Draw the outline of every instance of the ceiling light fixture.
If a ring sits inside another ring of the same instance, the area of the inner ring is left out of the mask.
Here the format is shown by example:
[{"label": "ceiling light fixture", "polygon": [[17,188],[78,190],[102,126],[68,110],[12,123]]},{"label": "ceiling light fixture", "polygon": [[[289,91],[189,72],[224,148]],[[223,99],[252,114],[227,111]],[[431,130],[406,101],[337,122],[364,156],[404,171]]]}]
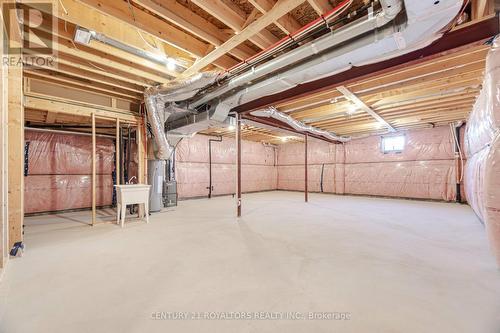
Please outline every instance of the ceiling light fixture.
[{"label": "ceiling light fixture", "polygon": [[77,43],[85,45],[89,45],[92,38],[92,32],[87,29],[77,26],[75,30],[74,41]]},{"label": "ceiling light fixture", "polygon": [[166,65],[168,70],[173,71],[176,69],[177,63],[175,59],[169,57],[169,58],[166,59]]},{"label": "ceiling light fixture", "polygon": [[121,42],[108,37],[104,34],[93,31],[80,26],[76,26],[75,33],[73,38],[75,43],[86,45],[89,45],[92,40],[96,41],[121,50],[134,55],[163,65],[170,71],[175,71],[180,70],[179,66],[179,62],[177,59],[169,57],[162,53],[155,53],[132,47]]},{"label": "ceiling light fixture", "polygon": [[357,112],[358,109],[357,109],[356,105],[352,104],[350,106],[349,104],[348,110],[345,112],[349,115],[352,115]]}]

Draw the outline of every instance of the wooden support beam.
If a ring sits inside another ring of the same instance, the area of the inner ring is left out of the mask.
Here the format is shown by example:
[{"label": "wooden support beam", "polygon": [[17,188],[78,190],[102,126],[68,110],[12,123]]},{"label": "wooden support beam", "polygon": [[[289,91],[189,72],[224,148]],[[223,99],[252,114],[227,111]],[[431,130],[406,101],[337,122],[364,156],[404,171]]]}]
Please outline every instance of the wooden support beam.
[{"label": "wooden support beam", "polygon": [[[211,22],[182,5],[175,0],[163,0],[161,3],[153,0],[135,0],[134,2],[138,4],[153,13],[163,18],[215,46],[219,46],[231,36],[217,27]],[[239,47],[228,52],[241,60],[248,58],[255,53],[252,49],[241,44]]]},{"label": "wooden support beam", "polygon": [[344,86],[340,86],[336,88],[342,94],[353,103],[360,109],[364,111],[373,117],[373,118],[386,127],[391,131],[396,131],[392,126],[379,115],[374,111],[354,94]]},{"label": "wooden support beam", "polygon": [[[239,33],[242,31],[245,24],[246,19],[242,12],[240,13],[227,3],[219,0],[192,0],[192,2],[231,28],[234,32]],[[270,32],[266,30],[262,30],[255,35],[250,37],[249,40],[260,48],[265,49],[278,41],[278,39]]]},{"label": "wooden support beam", "polygon": [[[145,171],[144,158],[145,155],[143,139],[143,124],[140,120],[137,125],[136,132],[137,155],[138,159],[137,178],[137,184],[145,184],[147,183],[145,175]],[[143,217],[149,212],[145,212],[143,205],[138,205],[138,214],[139,218]]]},{"label": "wooden support beam", "polygon": [[331,10],[333,8],[331,4],[330,4],[328,0],[307,0],[308,2],[315,11],[320,16]]},{"label": "wooden support beam", "polygon": [[236,113],[236,129],[235,133],[236,137],[236,146],[237,150],[236,163],[236,192],[237,196],[236,201],[237,207],[236,214],[237,212],[237,217],[241,217],[241,204],[242,206],[241,197],[242,195],[241,180],[241,135],[242,137],[241,130],[241,115]]},{"label": "wooden support beam", "polygon": [[244,23],[242,27],[242,29],[246,28],[247,26],[257,19],[260,12],[257,8],[254,8],[250,14],[249,14]]},{"label": "wooden support beam", "polygon": [[115,152],[116,159],[115,157],[116,163],[115,173],[116,179],[116,185],[120,185],[120,178],[121,164],[120,166],[121,161],[120,156],[121,156],[120,151],[121,151],[120,142],[121,141],[120,134],[120,120],[118,117],[116,120],[116,133],[115,137],[116,143],[115,148],[116,146],[116,154]]},{"label": "wooden support beam", "polygon": [[143,184],[144,184],[143,174],[144,170],[143,165],[143,152],[142,137],[142,133],[141,135],[142,130],[140,122],[137,124],[136,135],[137,152],[138,156],[138,172],[137,179],[138,183]]},{"label": "wooden support beam", "polygon": [[57,117],[57,115],[59,113],[55,112],[47,112],[47,116],[45,122],[48,124],[54,124],[55,121]]},{"label": "wooden support beam", "polygon": [[192,0],[192,2],[205,11],[216,18],[236,32],[240,31],[242,26],[245,19],[242,15],[238,13],[225,3],[219,0]]},{"label": "wooden support beam", "polygon": [[91,117],[92,127],[92,220],[91,225],[94,226],[96,222],[96,179],[97,181],[96,172],[96,132],[95,113],[92,113]]},{"label": "wooden support beam", "polygon": [[148,179],[147,175],[148,173],[147,162],[148,158],[147,153],[147,133],[146,124],[144,120],[144,118],[142,118],[140,122],[141,128],[141,136],[142,152],[143,170],[142,174],[143,184],[148,184]]},{"label": "wooden support beam", "polygon": [[[129,85],[146,87],[154,85],[155,81],[146,79],[146,78],[137,76],[130,73],[120,72],[107,65],[98,65],[86,59],[79,57],[78,53],[69,54],[62,52],[58,52],[57,65],[62,64],[67,68],[70,67],[77,68],[81,71],[90,72],[92,76],[105,77],[109,77],[116,81],[122,81]],[[57,66],[52,68],[56,71],[60,71]],[[26,54],[32,54],[31,50],[27,50]],[[38,68],[46,68],[50,69],[53,67],[47,67],[41,66]],[[34,64],[37,68],[38,65]],[[143,87],[142,91],[144,91]]]},{"label": "wooden support beam", "polygon": [[8,117],[8,142],[10,151],[8,165],[8,199],[9,221],[9,248],[13,247],[14,243],[23,241],[24,205],[24,120],[23,93],[23,79],[22,74],[23,70],[22,66],[8,66],[8,105],[7,109]]},{"label": "wooden support beam", "polygon": [[102,86],[106,86],[114,91],[120,91],[126,94],[137,97],[141,100],[145,87],[134,83],[130,83],[88,70],[84,67],[79,67],[78,64],[72,64],[68,61],[63,63],[60,58],[56,67],[43,66],[34,68],[29,68],[25,69],[25,72],[33,73],[36,72],[42,76],[41,72],[46,73],[46,75],[53,76],[56,78],[63,77],[67,77],[71,80],[77,80],[81,82],[93,83],[97,83]]},{"label": "wooden support beam", "polygon": [[484,17],[494,12],[494,0],[472,0],[471,8],[472,20],[479,20]]},{"label": "wooden support beam", "polygon": [[[284,16],[278,19],[274,23],[286,34],[290,34],[300,29],[301,27],[300,23],[290,14],[285,14]],[[257,10],[263,14],[267,13],[268,11],[272,9],[275,4],[276,0],[248,0]]]},{"label": "wooden support beam", "polygon": [[183,74],[183,76],[188,76],[196,73],[203,68],[218,59],[227,52],[245,41],[269,25],[275,20],[281,17],[305,1],[306,0],[279,0],[271,10],[249,25],[238,34],[234,36],[206,56],[197,61],[194,65],[187,69]]},{"label": "wooden support beam", "polygon": [[94,114],[100,118],[114,120],[119,117],[121,121],[134,124],[141,120],[137,113],[132,112],[125,112],[124,110],[107,107],[76,102],[60,98],[52,97],[31,93],[25,93],[24,106],[26,109],[41,110],[52,112],[56,112],[60,114],[66,114],[90,117]]},{"label": "wooden support beam", "polygon": [[41,81],[55,85],[72,88],[89,92],[94,92],[108,96],[115,97],[137,103],[143,100],[143,96],[141,95],[132,93],[127,91],[112,87],[96,82],[83,81],[53,72],[47,71],[48,72],[33,70],[25,70],[24,73],[25,77],[31,79]]},{"label": "wooden support beam", "polygon": [[[8,68],[6,64],[2,63],[0,66],[0,107],[2,111],[0,114],[0,275],[7,262],[10,247],[8,239],[9,237],[8,190],[8,176],[9,156],[8,133]],[[5,56],[4,43],[0,43],[0,55]],[[0,29],[0,39],[3,41],[4,35],[4,29]],[[3,15],[0,12],[0,17]]]}]

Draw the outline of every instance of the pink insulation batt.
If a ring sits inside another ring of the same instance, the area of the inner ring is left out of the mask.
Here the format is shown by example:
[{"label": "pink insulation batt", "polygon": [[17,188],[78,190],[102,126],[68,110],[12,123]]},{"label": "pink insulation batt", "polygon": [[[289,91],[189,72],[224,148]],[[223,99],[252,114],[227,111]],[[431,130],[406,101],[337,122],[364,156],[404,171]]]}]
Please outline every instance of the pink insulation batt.
[{"label": "pink insulation batt", "polygon": [[[323,192],[401,197],[443,200],[450,201],[455,199],[456,191],[455,165],[453,147],[453,140],[449,127],[442,127],[431,129],[417,130],[402,132],[407,140],[403,153],[392,153],[384,154],[381,149],[381,136],[370,136],[365,138],[353,140],[344,144],[332,144],[310,139],[308,159],[309,165],[308,184],[310,191],[320,191],[321,177],[321,170],[323,170]],[[293,143],[281,145],[278,151],[278,189],[289,190],[304,190],[304,143]]]},{"label": "pink insulation batt", "polygon": [[[25,213],[32,213],[58,211],[71,209],[88,208],[92,206],[92,180],[90,175],[33,175],[25,178],[25,201],[24,205]],[[98,175],[96,187],[96,205],[101,206],[112,205],[112,196],[113,182],[111,174],[109,175]]]},{"label": "pink insulation batt", "polygon": [[[25,130],[25,141],[29,142],[28,163],[28,174],[25,178],[25,213],[33,213],[83,208],[91,208],[91,183],[92,143],[90,136]],[[97,195],[96,202],[97,206],[112,205],[113,182],[112,173],[114,169],[114,143],[112,139],[97,137],[96,143],[97,161],[97,186],[96,191]]]},{"label": "pink insulation batt", "polygon": [[456,181],[453,139],[450,128],[446,126],[432,129],[415,130],[399,133],[405,135],[405,149],[400,153],[383,153],[381,146],[381,136],[371,136],[366,138],[354,140],[345,144],[345,189],[346,193],[443,200],[448,201],[454,200],[456,196]]},{"label": "pink insulation batt", "polygon": [[[216,137],[197,135],[192,138],[183,139],[178,145],[176,151],[176,176],[179,198],[188,198],[204,196],[208,196],[209,176],[209,139],[216,139]],[[277,173],[275,166],[275,148],[266,146],[262,143],[242,140],[242,191],[249,192],[271,190],[276,189]],[[212,175],[213,195],[231,194],[235,192],[235,178],[236,174],[235,161],[236,155],[235,140],[231,138],[223,138],[222,142],[212,142]]]},{"label": "pink insulation batt", "polygon": [[467,160],[465,176],[465,185],[467,200],[477,215],[485,225],[492,250],[500,267],[500,41],[497,37],[487,57],[485,75],[481,92],[474,106],[467,123],[465,138],[465,148],[467,155]]},{"label": "pink insulation batt", "polygon": [[[29,142],[29,154],[28,173],[29,175],[80,174],[91,174],[92,162],[92,140],[90,136],[25,130],[25,142]],[[114,145],[113,140],[106,138],[96,137],[96,150],[97,160],[96,164],[97,174],[111,174],[114,169]]]}]

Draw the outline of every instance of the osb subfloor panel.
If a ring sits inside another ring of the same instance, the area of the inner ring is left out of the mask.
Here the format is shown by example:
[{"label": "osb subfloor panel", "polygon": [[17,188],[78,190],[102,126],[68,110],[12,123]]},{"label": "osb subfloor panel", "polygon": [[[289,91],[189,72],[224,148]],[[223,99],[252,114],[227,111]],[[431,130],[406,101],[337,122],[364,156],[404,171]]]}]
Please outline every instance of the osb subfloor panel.
[{"label": "osb subfloor panel", "polygon": [[[234,200],[229,197],[183,201],[175,210],[151,215],[149,224],[131,221],[122,229],[113,224],[102,224],[92,227],[87,226],[89,212],[28,218],[25,238],[27,250],[23,258],[11,260],[0,286],[0,332],[346,332],[482,332],[498,333],[500,329],[500,274],[489,252],[484,230],[469,207],[456,204],[314,194],[306,205],[301,193],[269,192],[243,196],[243,219],[234,219]],[[309,312],[349,312],[350,320],[156,320],[151,317],[167,317],[172,312],[186,312],[186,316],[216,316],[223,312],[261,312],[260,317],[283,315],[308,318]],[[112,219],[111,211],[101,212],[101,219]]]}]

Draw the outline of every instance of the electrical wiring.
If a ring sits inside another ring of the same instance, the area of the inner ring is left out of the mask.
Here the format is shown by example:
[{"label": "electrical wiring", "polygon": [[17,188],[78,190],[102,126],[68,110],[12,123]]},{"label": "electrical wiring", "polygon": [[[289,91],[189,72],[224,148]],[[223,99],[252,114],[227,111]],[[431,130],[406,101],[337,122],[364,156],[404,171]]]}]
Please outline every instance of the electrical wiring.
[{"label": "electrical wiring", "polygon": [[461,171],[459,181],[461,182],[463,181],[464,171],[464,159],[462,150],[459,142],[455,132],[455,126],[454,124],[450,124],[450,129],[452,137],[456,146],[458,150],[461,166]]}]

